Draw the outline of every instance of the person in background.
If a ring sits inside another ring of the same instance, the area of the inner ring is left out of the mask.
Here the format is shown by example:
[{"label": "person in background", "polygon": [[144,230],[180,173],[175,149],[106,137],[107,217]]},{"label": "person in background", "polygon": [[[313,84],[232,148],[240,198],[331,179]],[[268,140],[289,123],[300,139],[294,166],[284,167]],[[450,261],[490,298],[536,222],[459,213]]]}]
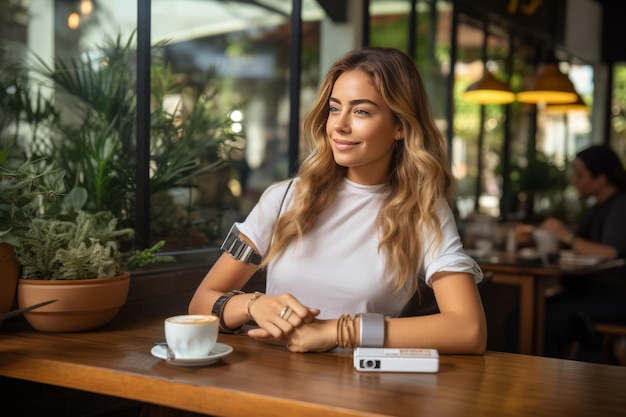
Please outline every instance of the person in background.
[{"label": "person in background", "polygon": [[[258,326],[247,331],[249,336],[260,341],[284,344],[291,352],[321,352],[336,348],[375,347],[421,347],[438,349],[440,353],[482,354],[486,347],[487,330],[484,312],[477,286],[484,276],[475,261],[464,253],[450,205],[454,181],[449,169],[446,143],[432,116],[421,76],[410,58],[397,49],[368,47],[349,52],[334,63],[320,84],[315,101],[304,122],[303,132],[311,148],[294,180],[280,182],[269,186],[244,222],[234,224],[222,247],[225,251],[199,285],[189,305],[189,314],[218,314],[223,332],[238,332],[250,319]],[[416,317],[398,317],[416,291],[419,278],[434,290],[438,313]],[[259,268],[266,268],[266,292],[242,293],[241,289]]]},{"label": "person in background", "polygon": [[[550,217],[538,226],[550,232],[564,245],[579,255],[592,255],[606,260],[626,257],[626,171],[617,154],[607,145],[594,145],[578,153],[573,162],[572,183],[576,188],[582,200],[594,199],[594,204],[589,209],[576,231],[571,230],[562,220]],[[566,348],[574,342],[582,343],[589,342],[592,322],[599,321],[626,321],[626,268],[619,268],[589,276],[565,276],[563,282],[565,291],[549,299],[546,308],[546,356],[561,356]]]},{"label": "person in background", "polygon": [[561,220],[551,217],[547,218],[540,226],[551,233],[563,244],[570,247],[576,254],[593,255],[606,259],[625,258],[626,252],[626,172],[617,154],[609,147],[605,145],[596,145],[579,152],[573,163],[573,170],[572,183],[576,188],[581,199],[594,199],[595,203],[580,226],[577,231],[573,231]]}]

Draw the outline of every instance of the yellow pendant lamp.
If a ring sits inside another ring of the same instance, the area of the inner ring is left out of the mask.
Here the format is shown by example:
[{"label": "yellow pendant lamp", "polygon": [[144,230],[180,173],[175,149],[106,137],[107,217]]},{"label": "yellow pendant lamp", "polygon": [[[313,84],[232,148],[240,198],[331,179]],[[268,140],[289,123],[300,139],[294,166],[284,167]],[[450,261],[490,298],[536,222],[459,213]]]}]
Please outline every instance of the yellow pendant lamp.
[{"label": "yellow pendant lamp", "polygon": [[463,94],[463,99],[467,101],[482,104],[507,104],[512,103],[515,99],[515,95],[508,85],[496,79],[491,72],[485,68],[481,79],[469,86]]},{"label": "yellow pendant lamp", "polygon": [[553,53],[549,53],[548,58],[539,65],[537,73],[530,81],[527,86],[517,93],[517,100],[522,103],[534,104],[543,103],[547,105],[556,104],[574,103],[577,99],[578,95],[572,82],[558,67],[558,62]]},{"label": "yellow pendant lamp", "polygon": [[546,111],[552,113],[561,114],[565,114],[572,111],[580,111],[589,112],[589,108],[582,98],[578,93],[577,96],[577,100],[572,103],[550,104],[546,106]]}]

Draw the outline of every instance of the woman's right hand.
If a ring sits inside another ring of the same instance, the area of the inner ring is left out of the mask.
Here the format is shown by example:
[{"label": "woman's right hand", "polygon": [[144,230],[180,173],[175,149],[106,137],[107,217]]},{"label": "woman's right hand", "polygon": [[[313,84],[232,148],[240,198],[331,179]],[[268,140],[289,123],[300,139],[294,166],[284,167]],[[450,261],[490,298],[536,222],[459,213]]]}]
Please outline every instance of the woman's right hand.
[{"label": "woman's right hand", "polygon": [[319,309],[309,308],[301,304],[296,298],[289,294],[282,294],[278,295],[262,295],[252,302],[249,306],[249,314],[259,327],[248,332],[248,336],[261,340],[283,340],[297,328],[305,323],[311,323],[316,316],[320,313]]},{"label": "woman's right hand", "polygon": [[515,239],[517,247],[526,247],[534,245],[533,234],[534,227],[530,225],[524,224],[520,224],[515,227]]},{"label": "woman's right hand", "polygon": [[563,221],[553,217],[549,217],[541,223],[540,228],[541,228],[549,232],[556,238],[561,242],[566,243],[570,243],[575,235],[566,225]]}]

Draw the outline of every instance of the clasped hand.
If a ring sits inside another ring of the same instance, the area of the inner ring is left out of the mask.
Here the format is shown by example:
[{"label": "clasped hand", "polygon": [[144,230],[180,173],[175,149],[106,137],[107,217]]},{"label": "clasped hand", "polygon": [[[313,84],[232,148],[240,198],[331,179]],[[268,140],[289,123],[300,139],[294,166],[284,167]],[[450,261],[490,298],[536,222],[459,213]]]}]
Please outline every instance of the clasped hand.
[{"label": "clasped hand", "polygon": [[315,318],[320,313],[319,309],[307,307],[300,303],[296,298],[289,294],[265,295],[254,301],[249,310],[251,316],[259,327],[248,331],[248,336],[261,341],[276,341],[285,342],[288,349],[293,352],[324,351],[335,347],[336,333],[335,325],[330,320],[319,320]]},{"label": "clasped hand", "polygon": [[546,230],[556,237],[559,241],[563,242],[571,240],[572,233],[569,229],[565,224],[565,223],[558,219],[553,217],[549,217],[541,223],[540,228]]}]

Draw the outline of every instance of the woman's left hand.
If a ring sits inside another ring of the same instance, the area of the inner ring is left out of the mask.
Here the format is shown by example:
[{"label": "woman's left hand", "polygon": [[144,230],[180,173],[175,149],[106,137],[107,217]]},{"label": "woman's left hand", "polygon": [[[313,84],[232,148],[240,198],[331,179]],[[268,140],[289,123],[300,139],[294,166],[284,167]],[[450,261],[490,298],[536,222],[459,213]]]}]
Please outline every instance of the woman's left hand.
[{"label": "woman's left hand", "polygon": [[286,338],[286,348],[292,352],[323,352],[337,347],[337,320],[319,320],[315,319],[310,323],[299,327]]}]

